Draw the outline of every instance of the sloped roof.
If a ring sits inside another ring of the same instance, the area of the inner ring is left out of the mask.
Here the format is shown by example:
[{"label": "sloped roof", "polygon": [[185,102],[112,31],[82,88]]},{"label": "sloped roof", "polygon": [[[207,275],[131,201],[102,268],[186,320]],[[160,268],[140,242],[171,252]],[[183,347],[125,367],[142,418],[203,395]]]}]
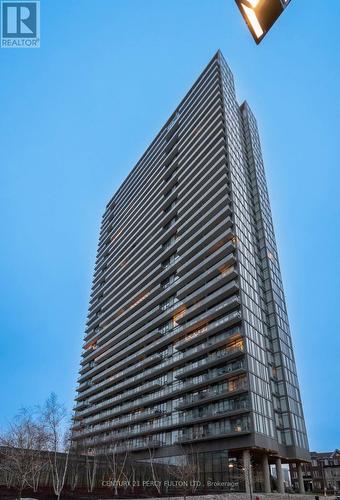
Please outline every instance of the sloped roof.
[{"label": "sloped roof", "polygon": [[340,458],[340,450],[338,449],[336,449],[332,452],[311,452],[311,458],[322,459],[330,458],[331,459],[339,456]]}]

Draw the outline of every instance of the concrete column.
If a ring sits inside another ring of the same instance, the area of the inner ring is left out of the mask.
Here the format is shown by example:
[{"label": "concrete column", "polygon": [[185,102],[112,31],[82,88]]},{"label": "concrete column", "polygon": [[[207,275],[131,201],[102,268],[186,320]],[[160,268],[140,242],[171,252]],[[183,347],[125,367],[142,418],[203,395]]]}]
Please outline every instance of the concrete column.
[{"label": "concrete column", "polygon": [[264,483],[264,492],[267,493],[271,493],[271,489],[270,472],[268,460],[268,456],[267,455],[263,455],[262,462],[263,471]]},{"label": "concrete column", "polygon": [[305,491],[303,476],[302,466],[300,462],[296,463],[297,467],[298,480],[299,488],[299,493],[304,495]]},{"label": "concrete column", "polygon": [[278,493],[284,494],[284,485],[283,476],[281,459],[277,457],[276,462],[276,469],[277,481],[277,485]]},{"label": "concrete column", "polygon": [[253,490],[253,480],[252,473],[251,460],[250,451],[248,450],[244,450],[243,453],[243,457],[244,477],[245,481],[246,493],[251,496],[252,496]]}]

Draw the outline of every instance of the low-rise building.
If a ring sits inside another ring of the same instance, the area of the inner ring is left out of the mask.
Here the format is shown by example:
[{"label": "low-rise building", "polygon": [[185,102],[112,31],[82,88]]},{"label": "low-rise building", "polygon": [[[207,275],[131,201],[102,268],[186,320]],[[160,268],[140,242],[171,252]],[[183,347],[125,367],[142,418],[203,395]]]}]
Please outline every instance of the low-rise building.
[{"label": "low-rise building", "polygon": [[[325,492],[340,494],[340,450],[337,449],[332,452],[311,452],[311,462],[302,465],[304,485],[306,491],[311,491],[323,493]],[[294,489],[298,490],[298,475],[296,467],[293,462],[290,466],[291,481]]]}]

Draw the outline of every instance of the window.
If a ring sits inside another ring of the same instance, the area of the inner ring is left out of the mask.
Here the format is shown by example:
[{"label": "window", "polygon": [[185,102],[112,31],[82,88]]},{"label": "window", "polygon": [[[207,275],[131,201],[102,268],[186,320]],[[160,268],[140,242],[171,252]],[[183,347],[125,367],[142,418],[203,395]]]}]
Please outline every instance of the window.
[{"label": "window", "polygon": [[171,307],[175,305],[178,300],[176,297],[176,294],[175,294],[171,296],[170,297],[160,304],[160,308],[164,311],[171,308]]},{"label": "window", "polygon": [[160,325],[159,329],[160,333],[164,334],[172,330],[174,326],[174,324],[173,319],[172,319],[168,321],[161,325]]},{"label": "window", "polygon": [[173,187],[164,194],[164,196],[165,198],[169,196],[174,192],[178,185],[178,183],[176,182]]},{"label": "window", "polygon": [[169,213],[171,209],[172,210],[175,207],[177,202],[177,198],[174,200],[168,205],[163,209],[164,213],[165,214]]},{"label": "window", "polygon": [[161,287],[164,289],[168,288],[170,286],[176,281],[177,281],[178,277],[176,273],[174,273],[171,275],[166,279],[161,282]]},{"label": "window", "polygon": [[177,215],[173,217],[167,224],[163,226],[163,229],[166,230],[170,229],[175,224],[177,220]]},{"label": "window", "polygon": [[168,183],[173,177],[177,171],[178,170],[178,166],[176,165],[172,170],[172,171],[164,180],[165,183]]},{"label": "window", "polygon": [[176,252],[175,252],[168,257],[168,258],[163,261],[162,260],[161,266],[162,264],[163,269],[166,269],[172,265],[178,258],[178,256]]},{"label": "window", "polygon": [[174,234],[162,244],[162,249],[164,250],[168,248],[173,244],[176,242],[177,238],[177,232]]}]

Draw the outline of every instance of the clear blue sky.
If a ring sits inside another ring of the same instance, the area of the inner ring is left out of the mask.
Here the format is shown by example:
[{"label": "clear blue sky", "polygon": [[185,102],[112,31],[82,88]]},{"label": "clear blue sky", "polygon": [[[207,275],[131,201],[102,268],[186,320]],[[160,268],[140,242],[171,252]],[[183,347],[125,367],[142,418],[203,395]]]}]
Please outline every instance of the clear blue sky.
[{"label": "clear blue sky", "polygon": [[41,403],[53,389],[71,409],[75,388],[101,215],[106,203],[211,57],[220,48],[234,73],[240,101],[246,98],[256,114],[259,124],[303,398],[311,448],[323,451],[340,447],[340,291],[339,129],[340,49],[339,34],[340,2],[336,0],[294,0],[262,45],[257,48],[247,31],[233,0],[41,0],[41,49],[1,49],[0,193],[1,240],[0,357],[1,369],[0,424],[4,425],[20,406]]}]

